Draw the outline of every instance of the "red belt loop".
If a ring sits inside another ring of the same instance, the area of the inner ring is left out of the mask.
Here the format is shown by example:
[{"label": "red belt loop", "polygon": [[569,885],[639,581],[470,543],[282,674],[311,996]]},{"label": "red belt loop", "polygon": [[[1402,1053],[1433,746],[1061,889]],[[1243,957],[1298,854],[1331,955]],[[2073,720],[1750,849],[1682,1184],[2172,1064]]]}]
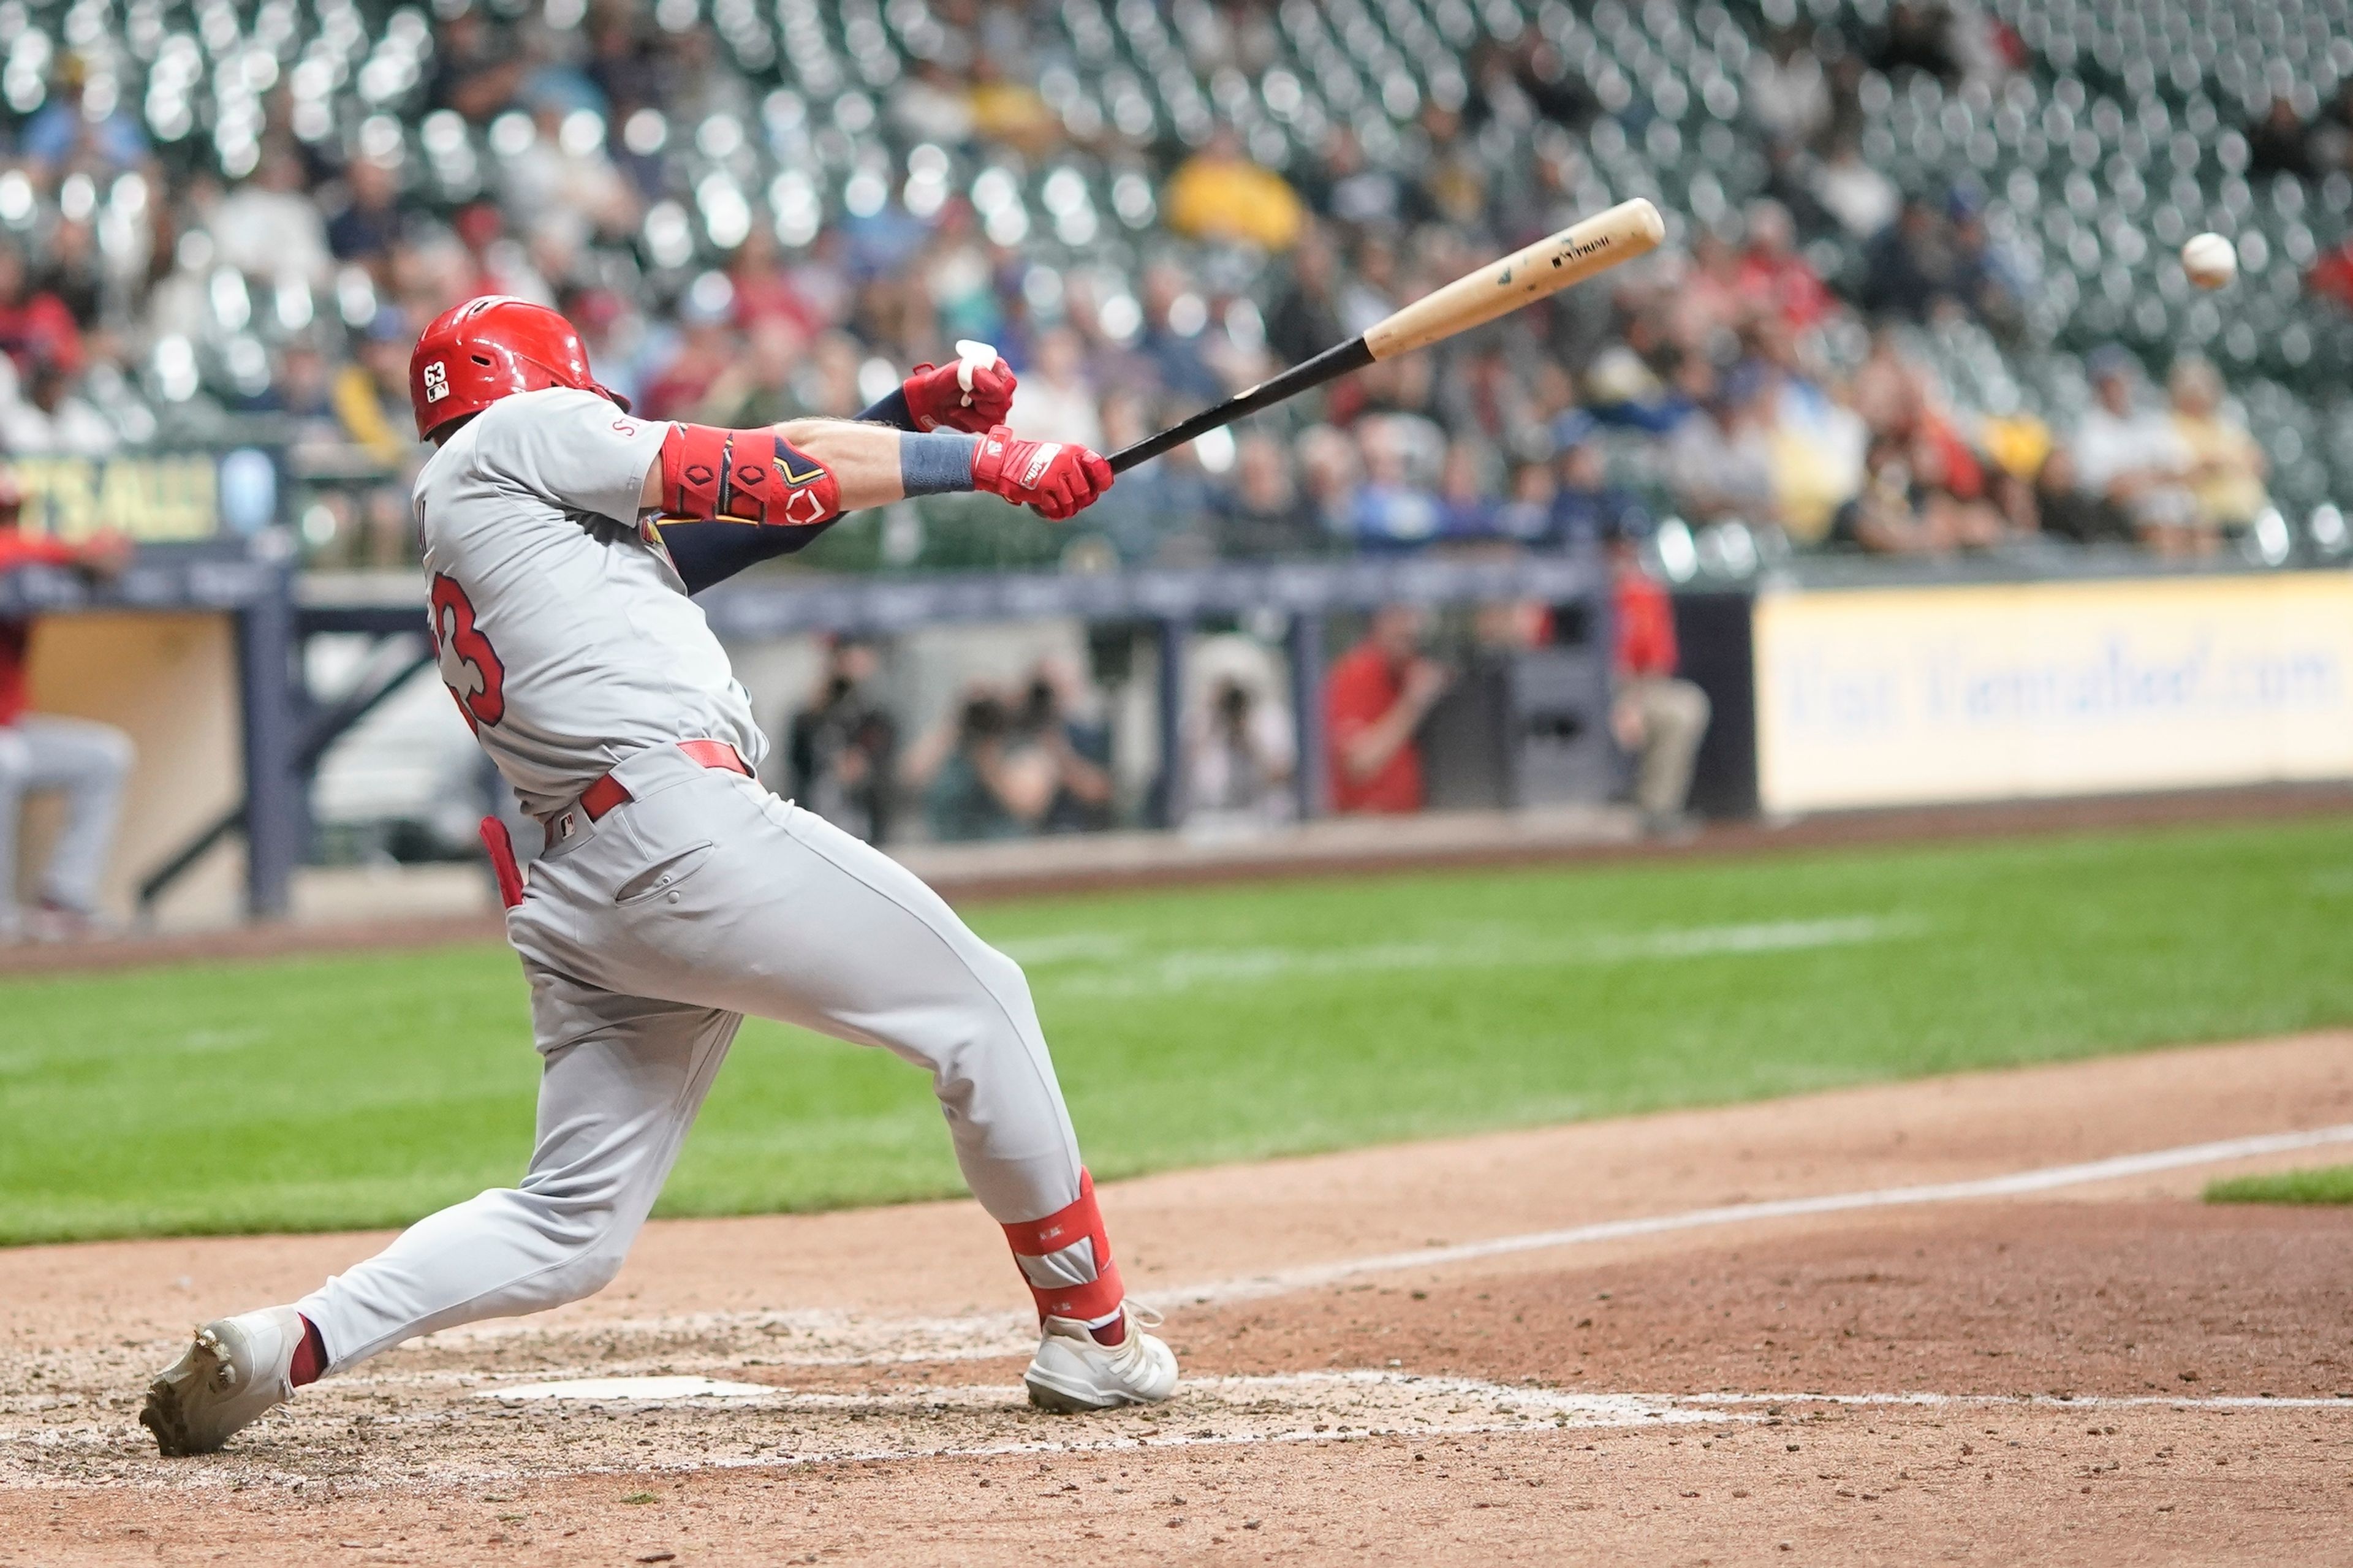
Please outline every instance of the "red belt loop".
[{"label": "red belt loop", "polygon": [[[748,777],[754,773],[731,743],[714,740],[695,740],[677,742],[679,749],[691,760],[707,769],[731,772]],[[577,798],[580,809],[591,823],[596,822],[612,810],[634,798],[610,772],[588,785]]]}]

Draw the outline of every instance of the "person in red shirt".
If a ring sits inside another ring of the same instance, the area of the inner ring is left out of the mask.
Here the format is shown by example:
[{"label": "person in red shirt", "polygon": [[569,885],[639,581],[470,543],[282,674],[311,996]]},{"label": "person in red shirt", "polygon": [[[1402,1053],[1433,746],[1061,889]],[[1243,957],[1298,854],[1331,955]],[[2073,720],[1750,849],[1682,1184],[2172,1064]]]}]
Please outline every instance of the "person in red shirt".
[{"label": "person in red shirt", "polygon": [[[29,622],[0,619],[0,944],[24,939],[69,940],[98,931],[97,899],[133,754],[130,738],[112,727],[84,720],[29,713],[26,675]],[[128,553],[121,535],[106,533],[76,546],[21,530],[22,490],[14,474],[0,467],[0,575],[30,565],[62,565],[103,576],[119,570]],[[45,789],[59,792],[67,798],[67,818],[44,872],[39,902],[29,920],[16,904],[16,840],[24,795]]]},{"label": "person in red shirt", "polygon": [[1415,813],[1425,807],[1425,785],[1415,731],[1451,679],[1447,670],[1420,652],[1428,620],[1422,609],[1409,605],[1388,605],[1375,612],[1365,638],[1333,665],[1324,686],[1325,741],[1332,809],[1340,813]]},{"label": "person in red shirt", "polygon": [[1665,837],[1689,830],[1684,812],[1696,753],[1710,721],[1710,701],[1699,686],[1678,677],[1679,655],[1672,603],[1662,585],[1647,572],[1633,541],[1620,532],[1609,543],[1613,577],[1614,663],[1615,685],[1610,724],[1620,745],[1638,761],[1634,796],[1648,832]]}]

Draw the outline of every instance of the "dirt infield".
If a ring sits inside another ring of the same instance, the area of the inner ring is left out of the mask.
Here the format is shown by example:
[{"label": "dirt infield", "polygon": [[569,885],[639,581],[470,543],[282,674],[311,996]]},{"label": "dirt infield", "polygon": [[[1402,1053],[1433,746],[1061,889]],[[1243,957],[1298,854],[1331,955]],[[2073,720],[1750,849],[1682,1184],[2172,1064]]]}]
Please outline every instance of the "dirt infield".
[{"label": "dirt infield", "polygon": [[1166,1411],[1088,1419],[1042,1417],[1020,1405],[1021,1297],[991,1226],[961,1203],[818,1216],[658,1223],[610,1292],[557,1313],[440,1335],[312,1390],[215,1458],[163,1462],[132,1424],[141,1381],[195,1319],[290,1295],[377,1245],[375,1236],[216,1239],[18,1249],[0,1261],[0,1563],[1026,1563],[1077,1561],[2353,1562],[2353,1213],[2201,1206],[2194,1194],[2214,1174],[2353,1156],[2353,1035],[2328,1034],[1156,1177],[1105,1189],[1134,1288],[1166,1309],[1189,1383]]}]

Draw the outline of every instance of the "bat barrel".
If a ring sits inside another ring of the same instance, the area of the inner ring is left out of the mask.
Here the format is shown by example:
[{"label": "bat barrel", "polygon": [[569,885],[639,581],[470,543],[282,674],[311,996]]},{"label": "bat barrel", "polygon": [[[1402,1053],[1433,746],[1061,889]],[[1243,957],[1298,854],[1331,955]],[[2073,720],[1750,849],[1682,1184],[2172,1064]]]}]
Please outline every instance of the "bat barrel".
[{"label": "bat barrel", "polygon": [[1200,411],[1176,426],[1108,456],[1113,473],[1124,472],[1217,428],[1377,361],[1388,359],[1465,331],[1654,248],[1664,237],[1664,223],[1652,203],[1638,197],[1608,209],[1451,283],[1388,317],[1354,341],[1335,346],[1227,401]]},{"label": "bat barrel", "polygon": [[1468,331],[1655,248],[1664,237],[1664,221],[1651,202],[1639,197],[1620,204],[1487,265],[1407,305],[1368,330],[1365,335],[1376,360],[1387,360]]}]

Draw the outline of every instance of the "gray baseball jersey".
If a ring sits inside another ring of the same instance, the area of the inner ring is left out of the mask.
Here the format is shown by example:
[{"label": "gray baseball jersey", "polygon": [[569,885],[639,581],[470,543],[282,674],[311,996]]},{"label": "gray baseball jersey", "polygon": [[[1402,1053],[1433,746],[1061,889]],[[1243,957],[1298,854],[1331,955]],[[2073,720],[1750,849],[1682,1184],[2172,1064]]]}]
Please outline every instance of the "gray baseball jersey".
[{"label": "gray baseball jersey", "polygon": [[645,474],[657,460],[669,425],[632,417],[593,393],[554,388],[501,398],[455,433],[420,472],[413,492],[439,669],[487,752],[530,814],[556,811],[624,758],[650,746],[694,738],[726,741],[754,766],[765,744],[723,650],[662,550],[640,532],[639,503]]}]

